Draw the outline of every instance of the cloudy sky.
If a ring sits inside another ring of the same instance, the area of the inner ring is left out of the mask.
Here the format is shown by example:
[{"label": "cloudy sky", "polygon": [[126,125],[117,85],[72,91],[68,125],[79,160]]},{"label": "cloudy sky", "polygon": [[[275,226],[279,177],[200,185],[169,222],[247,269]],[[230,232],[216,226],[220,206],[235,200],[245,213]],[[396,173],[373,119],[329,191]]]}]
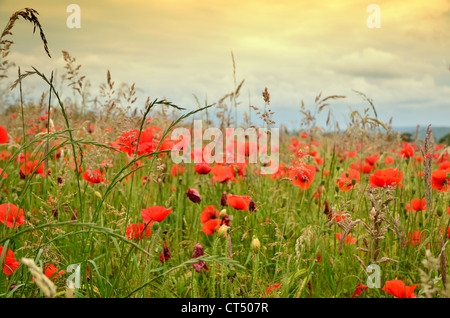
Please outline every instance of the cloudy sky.
[{"label": "cloudy sky", "polygon": [[[269,91],[276,122],[293,127],[301,121],[300,106],[302,98],[307,106],[313,107],[315,96],[321,92],[323,96],[336,94],[348,96],[344,101],[333,103],[333,110],[343,126],[351,109],[362,110],[369,105],[352,90],[361,91],[373,100],[380,118],[386,121],[392,116],[394,126],[427,125],[450,126],[450,0],[372,0],[320,0],[316,1],[290,0],[273,1],[265,0],[126,0],[98,0],[94,1],[80,0],[1,0],[0,5],[0,22],[5,26],[12,12],[28,6],[37,10],[48,41],[52,59],[46,56],[38,35],[33,35],[31,25],[20,19],[13,30],[14,42],[9,58],[24,70],[34,66],[48,74],[55,69],[62,73],[64,64],[61,50],[67,50],[82,66],[81,71],[92,84],[92,93],[97,94],[100,83],[105,82],[107,69],[111,71],[113,80],[130,84],[137,83],[140,98],[137,102],[143,104],[147,96],[154,98],[166,97],[176,104],[189,108],[195,107],[194,94],[210,103],[217,101],[234,87],[231,50],[235,56],[237,81],[245,79],[240,98],[242,112],[247,110],[249,101],[256,106],[263,106],[262,92],[266,86]],[[77,3],[81,9],[81,29],[67,28],[67,5]],[[367,20],[371,13],[366,8],[373,3],[380,7],[381,28],[368,28]]]}]

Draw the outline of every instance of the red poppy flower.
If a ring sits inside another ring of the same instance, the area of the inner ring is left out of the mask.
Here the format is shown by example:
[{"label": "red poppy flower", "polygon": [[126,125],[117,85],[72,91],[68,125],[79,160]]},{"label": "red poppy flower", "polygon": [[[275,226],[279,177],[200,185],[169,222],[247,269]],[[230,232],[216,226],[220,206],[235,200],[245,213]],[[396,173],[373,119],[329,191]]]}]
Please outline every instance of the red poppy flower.
[{"label": "red poppy flower", "polygon": [[403,172],[398,169],[394,168],[387,168],[383,170],[376,170],[369,178],[369,184],[373,187],[383,187],[394,186],[399,185],[400,188],[402,186],[400,182],[402,181],[403,177]]},{"label": "red poppy flower", "polygon": [[316,167],[313,165],[304,164],[300,164],[296,166],[289,172],[289,178],[291,179],[291,183],[297,186],[298,186],[303,190],[305,190],[309,188],[313,182],[316,171]]},{"label": "red poppy flower", "polygon": [[413,294],[414,290],[417,286],[417,283],[412,286],[406,286],[404,282],[400,280],[390,280],[392,281],[387,281],[382,289],[384,291],[398,298],[416,298],[416,294]]},{"label": "red poppy flower", "polygon": [[222,221],[221,219],[211,219],[203,223],[202,231],[207,235],[211,235],[215,232],[213,231],[217,231]]},{"label": "red poppy flower", "polygon": [[166,209],[165,207],[161,206],[153,206],[146,209],[142,209],[141,212],[143,219],[143,220],[146,224],[150,222],[149,226],[152,226],[154,222],[161,222],[174,210],[170,209]]},{"label": "red poppy flower", "polygon": [[199,174],[209,174],[210,170],[211,172],[212,167],[208,164],[204,162],[197,164],[194,166],[194,170]]},{"label": "red poppy flower", "polygon": [[220,212],[216,209],[214,205],[212,205],[205,207],[205,208],[201,214],[200,216],[200,220],[202,223],[203,224],[208,221],[212,219],[217,219],[219,216]]},{"label": "red poppy flower", "polygon": [[367,290],[368,290],[368,286],[367,286],[363,284],[357,284],[356,289],[352,297],[352,298],[356,298],[354,297],[357,296],[359,297],[362,293],[363,292]]},{"label": "red poppy flower", "polygon": [[281,283],[276,283],[273,285],[268,287],[267,289],[264,297],[266,297],[272,293],[274,291],[281,286]]},{"label": "red poppy flower", "polygon": [[423,211],[427,210],[426,201],[426,199],[424,198],[422,199],[412,199],[410,204],[408,203],[406,204],[406,208],[408,212],[415,211]]},{"label": "red poppy flower", "polygon": [[446,162],[442,163],[439,165],[438,170],[450,170],[450,162]]},{"label": "red poppy flower", "polygon": [[20,209],[18,207],[11,203],[6,203],[8,204],[1,204],[0,207],[0,223],[4,223],[7,227],[13,228],[17,228],[23,224],[24,224],[25,220],[24,213],[23,209],[18,210]]},{"label": "red poppy flower", "polygon": [[332,219],[333,217],[336,223],[340,222],[340,221],[345,219],[345,213],[332,213]]},{"label": "red poppy flower", "polygon": [[370,165],[374,166],[377,161],[378,161],[379,157],[379,156],[380,155],[376,154],[372,156],[370,156],[365,158],[366,163]]},{"label": "red poppy flower", "polygon": [[359,171],[360,173],[367,174],[371,172],[373,170],[374,166],[369,164],[362,164],[359,162],[355,162],[357,163],[352,163],[350,164],[351,168],[352,168]]},{"label": "red poppy flower", "polygon": [[22,164],[20,169],[22,175],[26,176],[32,173],[35,174],[39,174],[43,177],[45,177],[44,174],[44,163],[41,163],[41,164],[38,168],[39,160],[35,160],[33,161],[27,161],[26,166],[26,170],[25,168],[25,164]]},{"label": "red poppy flower", "polygon": [[445,169],[447,170],[437,170],[432,172],[431,179],[432,188],[440,192],[447,192],[450,188],[449,186],[450,182],[450,169]]},{"label": "red poppy flower", "polygon": [[5,173],[1,167],[0,169],[0,177],[3,178],[7,178],[7,176],[6,171]]},{"label": "red poppy flower", "polygon": [[185,167],[181,165],[174,165],[173,164],[171,173],[173,177],[175,177],[184,173],[185,171]]},{"label": "red poppy flower", "polygon": [[359,182],[360,178],[360,174],[357,170],[353,169],[348,169],[348,170],[342,173],[340,177],[340,179],[336,180],[336,183],[339,187],[340,191],[348,191],[354,188],[355,185]]},{"label": "red poppy flower", "polygon": [[[413,246],[417,245],[417,246],[421,244],[426,238],[426,234],[421,231],[414,231],[413,234],[409,233],[407,234],[410,240],[406,242],[406,245],[413,245]],[[431,244],[427,243],[426,246],[428,246]]]},{"label": "red poppy flower", "polygon": [[9,138],[8,135],[7,131],[4,127],[0,126],[0,144],[4,144],[8,143]]},{"label": "red poppy flower", "polygon": [[404,143],[403,149],[399,152],[399,156],[403,158],[409,158],[414,156],[414,148],[407,143]]},{"label": "red poppy flower", "polygon": [[239,210],[243,210],[245,211],[249,209],[249,205],[252,200],[253,199],[249,196],[248,196],[228,195],[227,199],[227,203],[232,207],[235,209]]},{"label": "red poppy flower", "polygon": [[44,274],[53,281],[57,279],[58,276],[64,274],[65,272],[64,270],[58,271],[58,269],[55,265],[51,264],[45,264],[44,269]]},{"label": "red poppy flower", "polygon": [[[345,244],[355,244],[357,240],[354,238],[352,238],[350,234],[347,234],[345,241]],[[336,233],[336,237],[340,242],[343,233]]]},{"label": "red poppy flower", "polygon": [[94,184],[102,183],[103,182],[107,180],[104,177],[106,170],[100,171],[100,169],[95,169],[97,170],[86,170],[83,174],[82,178],[90,183],[91,185]]},{"label": "red poppy flower", "polygon": [[[143,239],[145,234],[145,237],[149,237],[151,233],[151,230],[150,225],[146,226],[146,225],[142,223],[139,223],[135,224],[131,224],[127,227],[126,231],[126,235],[128,239],[133,240],[139,240]],[[145,228],[145,233],[144,231]]]},{"label": "red poppy flower", "polygon": [[394,163],[394,159],[393,157],[388,155],[385,159],[385,163],[386,165],[390,165]]},{"label": "red poppy flower", "polygon": [[211,172],[213,174],[212,183],[219,182],[221,183],[232,180],[236,182],[235,173],[235,172],[232,165],[229,165],[225,166],[220,164],[216,164],[212,167]]},{"label": "red poppy flower", "polygon": [[[6,275],[12,275],[20,265],[20,262],[16,261],[14,257],[15,257],[14,252],[6,247],[5,255],[4,253],[2,264],[1,267],[3,269],[3,273]],[[0,245],[0,259],[4,251],[4,247]]]}]

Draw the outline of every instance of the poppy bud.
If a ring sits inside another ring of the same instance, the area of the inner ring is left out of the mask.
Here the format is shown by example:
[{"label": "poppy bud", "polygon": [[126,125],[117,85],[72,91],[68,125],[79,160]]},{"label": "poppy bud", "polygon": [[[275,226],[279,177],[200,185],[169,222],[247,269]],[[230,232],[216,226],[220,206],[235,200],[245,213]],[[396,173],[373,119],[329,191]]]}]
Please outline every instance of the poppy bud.
[{"label": "poppy bud", "polygon": [[227,213],[227,210],[225,209],[223,209],[220,211],[219,218],[223,218]]},{"label": "poppy bud", "polygon": [[77,210],[73,209],[72,215],[71,219],[72,221],[77,219],[78,218],[78,214]]},{"label": "poppy bud", "polygon": [[55,207],[51,212],[54,216],[57,220],[58,218],[59,213],[57,208]]},{"label": "poppy bud", "polygon": [[224,192],[223,192],[221,197],[221,201],[220,201],[222,206],[227,206],[227,194]]},{"label": "poppy bud", "polygon": [[187,197],[193,202],[196,203],[201,202],[201,197],[198,191],[194,189],[188,189],[187,193]]},{"label": "poppy bud", "polygon": [[261,245],[259,239],[257,237],[253,237],[253,239],[251,243],[251,247],[253,252],[255,253],[259,252]]},{"label": "poppy bud", "polygon": [[164,240],[164,244],[163,249],[160,256],[160,261],[163,263],[171,258],[171,254],[169,248],[168,248],[166,240]]},{"label": "poppy bud", "polygon": [[225,215],[222,219],[222,224],[224,224],[229,227],[230,227],[230,219],[229,215]]},{"label": "poppy bud", "polygon": [[356,179],[352,179],[351,182],[352,185],[354,186],[356,183]]},{"label": "poppy bud", "polygon": [[438,216],[442,216],[443,214],[443,210],[442,206],[438,206],[437,210],[437,214]]},{"label": "poppy bud", "polygon": [[339,192],[339,187],[337,185],[335,188],[336,193],[337,192]]},{"label": "poppy bud", "polygon": [[254,211],[256,210],[256,206],[254,201],[252,200],[249,204],[249,211]]},{"label": "poppy bud", "polygon": [[219,237],[226,237],[228,229],[230,228],[224,224],[221,226],[220,227],[217,232],[218,232]]}]

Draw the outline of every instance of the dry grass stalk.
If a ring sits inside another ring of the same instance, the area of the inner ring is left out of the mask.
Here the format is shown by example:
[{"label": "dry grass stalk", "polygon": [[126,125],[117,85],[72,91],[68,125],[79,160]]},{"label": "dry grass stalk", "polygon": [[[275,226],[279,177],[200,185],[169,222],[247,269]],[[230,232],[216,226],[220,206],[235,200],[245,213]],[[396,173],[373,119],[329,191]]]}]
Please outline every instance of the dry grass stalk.
[{"label": "dry grass stalk", "polygon": [[21,261],[24,265],[26,265],[33,276],[34,277],[34,281],[36,284],[41,290],[45,296],[49,298],[53,298],[56,295],[57,289],[53,282],[44,274],[42,268],[38,267],[32,259],[22,258]]},{"label": "dry grass stalk", "polygon": [[432,146],[432,134],[431,125],[429,125],[427,129],[425,140],[424,147],[420,149],[424,160],[423,168],[424,172],[424,179],[423,177],[425,197],[427,208],[431,213],[433,212],[432,205],[432,191],[430,179],[431,175],[432,156],[434,153],[434,149]]},{"label": "dry grass stalk", "polygon": [[8,35],[12,35],[11,31],[17,19],[21,17],[27,21],[28,21],[34,25],[33,34],[36,30],[37,27],[40,32],[40,36],[43,42],[45,50],[47,54],[51,59],[50,51],[49,53],[48,43],[46,39],[45,35],[37,16],[39,13],[35,10],[31,8],[25,8],[15,12],[10,18],[3,32],[0,37],[0,51],[2,51],[9,48],[13,41],[5,40],[4,37]]}]

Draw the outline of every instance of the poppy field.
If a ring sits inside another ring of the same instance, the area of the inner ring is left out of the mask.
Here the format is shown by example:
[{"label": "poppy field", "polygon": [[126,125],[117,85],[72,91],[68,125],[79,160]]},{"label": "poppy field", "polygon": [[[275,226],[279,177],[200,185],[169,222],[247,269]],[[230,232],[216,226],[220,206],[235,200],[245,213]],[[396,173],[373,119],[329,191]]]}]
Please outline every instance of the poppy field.
[{"label": "poppy field", "polygon": [[[235,112],[240,86],[216,103],[206,103],[191,111],[164,98],[137,99],[135,84],[118,88],[108,71],[99,92],[88,86],[78,61],[64,50],[65,78],[42,73],[37,69],[18,70],[18,78],[0,78],[12,82],[7,88],[14,98],[2,100],[0,114],[0,298],[11,298],[291,298],[438,298],[450,296],[450,284],[448,275],[450,227],[450,149],[448,144],[436,142],[430,125],[424,140],[418,136],[408,139],[379,118],[370,100],[364,113],[352,112],[346,129],[327,121],[327,127],[316,126],[316,117],[327,113],[332,102],[345,96],[317,96],[313,106],[302,105],[295,115],[303,119],[296,131],[280,130],[276,169],[265,175],[260,170],[271,162],[249,163],[252,154],[270,152],[251,140],[232,140],[232,157],[224,155],[220,162],[209,162],[203,158],[211,154],[208,140],[186,155],[193,158],[198,152],[201,162],[175,163],[170,156],[183,137],[172,138],[173,129],[181,127],[193,132],[193,119],[202,121],[203,131],[211,127],[238,127]],[[271,118],[277,106],[270,103],[270,88],[262,88],[259,100],[248,106],[242,128],[265,127],[269,131],[281,125]],[[39,103],[27,101],[23,93],[31,76],[46,86]],[[93,94],[99,96],[95,107],[87,107]],[[33,22],[32,11],[22,11]]]}]

